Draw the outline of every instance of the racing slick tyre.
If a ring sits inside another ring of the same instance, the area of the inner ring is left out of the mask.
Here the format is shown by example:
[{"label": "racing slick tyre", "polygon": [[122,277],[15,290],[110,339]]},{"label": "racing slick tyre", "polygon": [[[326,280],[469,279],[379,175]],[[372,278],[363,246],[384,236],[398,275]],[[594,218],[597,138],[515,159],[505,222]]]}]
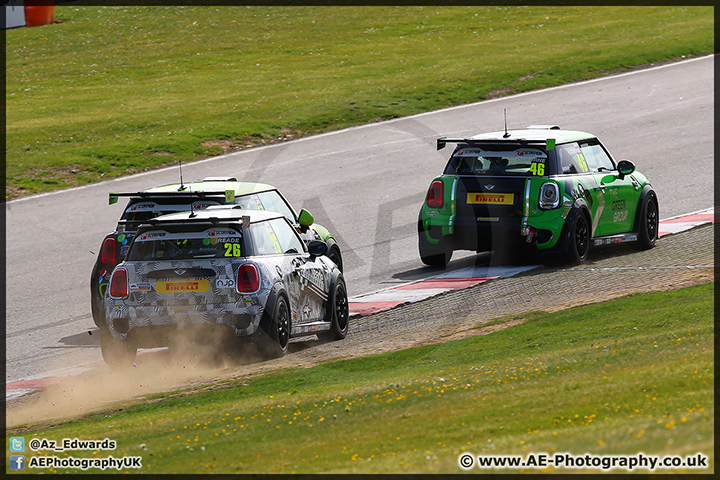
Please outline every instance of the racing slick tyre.
[{"label": "racing slick tyre", "polygon": [[257,347],[263,357],[267,359],[278,358],[283,356],[287,353],[291,328],[290,310],[286,299],[284,295],[279,295],[270,314],[266,308],[260,324],[260,331],[257,337],[256,342]]},{"label": "racing slick tyre", "polygon": [[[419,250],[421,259],[424,264],[433,267],[443,268],[447,266],[452,256],[453,251],[447,248],[428,251],[429,249],[425,248],[421,245]],[[424,240],[420,240],[421,244],[424,243]]]},{"label": "racing slick tyre", "polygon": [[100,343],[102,356],[105,363],[114,368],[129,366],[133,364],[138,349],[132,343],[114,338],[106,328],[105,330],[100,330]]},{"label": "racing slick tyre", "polygon": [[345,283],[342,277],[339,277],[334,287],[330,297],[332,301],[328,303],[327,317],[331,322],[331,327],[329,331],[319,332],[318,337],[324,341],[331,341],[344,339],[347,335],[349,322],[349,309],[347,293]]},{"label": "racing slick tyre", "polygon": [[590,225],[585,214],[579,211],[572,221],[570,232],[570,237],[568,246],[567,259],[570,263],[577,264],[583,263],[586,260],[590,246]]},{"label": "racing slick tyre", "polygon": [[326,255],[331,260],[335,263],[340,271],[341,273],[343,270],[343,265],[342,258],[339,247],[335,244],[331,245]]},{"label": "racing slick tyre", "polygon": [[101,305],[102,301],[94,299],[91,295],[91,311],[94,323],[101,330],[107,330],[107,323],[105,319],[104,315],[101,309]]},{"label": "racing slick tyre", "polygon": [[422,261],[426,266],[445,268],[450,261],[453,251],[442,238],[437,246],[430,244],[425,238],[425,234],[422,226],[422,222],[418,220],[418,241],[419,253]]},{"label": "racing slick tyre", "polygon": [[638,239],[640,248],[646,250],[654,247],[658,236],[658,214],[658,205],[656,197],[652,194],[648,194],[643,203],[639,225]]}]

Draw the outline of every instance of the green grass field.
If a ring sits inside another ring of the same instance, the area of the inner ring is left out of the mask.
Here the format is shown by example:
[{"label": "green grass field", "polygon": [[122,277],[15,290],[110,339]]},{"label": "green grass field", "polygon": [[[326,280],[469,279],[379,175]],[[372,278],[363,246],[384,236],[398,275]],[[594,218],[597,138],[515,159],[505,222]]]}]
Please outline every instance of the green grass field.
[{"label": "green grass field", "polygon": [[[117,441],[116,450],[55,453],[46,450],[33,454],[82,457],[142,456],[142,473],[463,473],[457,462],[460,455],[520,455],[567,452],[576,455],[707,455],[710,467],[704,470],[662,469],[655,473],[710,473],[714,471],[714,336],[713,317],[714,283],[665,292],[637,295],[549,314],[541,312],[526,316],[524,323],[486,335],[478,335],[435,345],[320,365],[309,369],[270,373],[226,382],[214,390],[195,393],[192,389],[154,397],[152,401],[86,418],[42,428],[29,426],[8,435],[42,439],[78,438]],[[528,468],[522,471],[536,473],[553,470]],[[474,473],[492,472],[475,468]]]},{"label": "green grass field", "polygon": [[711,53],[714,49],[713,7],[487,7],[198,7],[86,7],[74,3],[55,6],[56,25],[6,30],[6,196],[10,198],[117,177],[177,162],[209,157],[225,151],[302,136],[585,79],[648,64]]}]

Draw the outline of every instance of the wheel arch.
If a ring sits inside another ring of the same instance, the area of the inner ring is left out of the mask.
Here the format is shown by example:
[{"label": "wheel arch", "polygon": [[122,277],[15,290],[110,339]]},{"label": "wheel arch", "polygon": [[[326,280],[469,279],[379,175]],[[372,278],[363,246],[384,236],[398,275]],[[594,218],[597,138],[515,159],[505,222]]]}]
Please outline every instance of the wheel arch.
[{"label": "wheel arch", "polygon": [[640,194],[636,208],[635,217],[633,227],[633,232],[639,232],[640,223],[639,223],[642,216],[643,207],[647,197],[650,196],[654,197],[657,205],[658,211],[658,219],[659,217],[659,204],[657,195],[653,188],[649,184],[644,186]]},{"label": "wheel arch", "polygon": [[[556,246],[549,251],[557,253],[563,253],[568,251],[570,238],[570,230],[573,222],[578,214],[584,214],[590,226],[592,225],[592,217],[589,207],[584,199],[578,199],[571,208],[565,219],[561,232],[560,238]],[[590,238],[592,241],[592,233]]]},{"label": "wheel arch", "polygon": [[292,320],[292,306],[289,300],[289,297],[286,291],[285,287],[281,281],[277,281],[273,286],[268,296],[263,313],[263,317],[266,314],[272,316],[275,310],[275,306],[278,300],[278,298],[283,297],[287,303],[290,314],[290,320]]},{"label": "wheel arch", "polygon": [[[328,290],[328,296],[325,305],[326,312],[327,310],[333,302],[332,293],[340,278],[344,281],[344,276],[341,271],[337,269],[333,269],[331,274],[330,279]],[[347,285],[345,288],[347,289]]]}]

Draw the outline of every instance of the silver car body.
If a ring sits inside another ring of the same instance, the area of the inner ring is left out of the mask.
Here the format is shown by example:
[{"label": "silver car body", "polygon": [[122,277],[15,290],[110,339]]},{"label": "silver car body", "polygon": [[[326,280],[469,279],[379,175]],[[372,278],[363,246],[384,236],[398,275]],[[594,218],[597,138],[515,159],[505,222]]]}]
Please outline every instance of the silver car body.
[{"label": "silver car body", "polygon": [[[194,325],[226,324],[239,336],[249,336],[256,332],[273,293],[281,289],[287,294],[291,315],[290,337],[330,330],[327,305],[329,291],[339,272],[335,264],[326,257],[311,255],[298,233],[281,214],[258,210],[225,209],[189,213],[179,213],[158,217],[138,230],[126,259],[115,268],[113,276],[122,268],[127,276],[127,294],[122,298],[114,296],[110,287],[104,296],[105,312],[109,331],[116,339],[133,341],[143,347],[164,346],[142,333],[154,328],[181,329]],[[201,251],[192,258],[172,258],[173,251],[163,251],[159,259],[157,250],[160,239],[166,244],[197,245]],[[249,292],[238,292],[238,271],[252,264],[257,270],[259,280],[257,290]],[[148,259],[139,259],[143,250],[156,252]],[[186,225],[196,225],[199,229],[188,231]],[[171,227],[178,224],[183,226],[176,230]]]}]

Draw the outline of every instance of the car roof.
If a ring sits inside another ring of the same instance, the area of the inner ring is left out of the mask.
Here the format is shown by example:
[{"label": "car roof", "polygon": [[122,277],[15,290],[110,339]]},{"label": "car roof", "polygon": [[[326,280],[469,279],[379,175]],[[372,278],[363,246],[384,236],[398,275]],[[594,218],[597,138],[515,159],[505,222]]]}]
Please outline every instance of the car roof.
[{"label": "car roof", "polygon": [[281,214],[276,212],[265,210],[252,210],[236,208],[225,208],[211,211],[203,210],[192,212],[178,212],[159,216],[147,222],[157,226],[164,222],[172,222],[185,221],[189,222],[208,221],[227,221],[240,220],[245,216],[250,217],[250,223],[253,223],[266,220],[278,218],[286,218]]},{"label": "car roof", "polygon": [[557,144],[583,140],[583,139],[596,138],[595,135],[586,132],[570,130],[565,130],[549,127],[539,127],[537,128],[531,128],[515,130],[490,132],[468,137],[467,140],[496,140],[502,142],[510,142],[524,140],[533,142],[542,141],[549,139],[554,139]]},{"label": "car roof", "polygon": [[265,191],[276,190],[276,188],[267,184],[252,182],[208,180],[210,181],[204,181],[170,184],[156,187],[145,190],[145,192],[152,193],[176,193],[180,191],[188,193],[197,192],[224,192],[227,190],[234,190],[235,195],[244,195],[252,193],[260,193]]}]

